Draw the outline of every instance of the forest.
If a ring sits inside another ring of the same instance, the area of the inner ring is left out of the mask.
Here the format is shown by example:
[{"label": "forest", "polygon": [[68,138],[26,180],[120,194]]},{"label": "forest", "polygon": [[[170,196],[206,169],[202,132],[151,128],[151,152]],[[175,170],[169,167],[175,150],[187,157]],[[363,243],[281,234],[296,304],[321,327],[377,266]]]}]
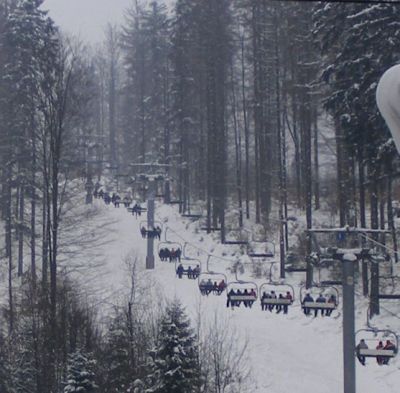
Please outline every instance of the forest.
[{"label": "forest", "polygon": [[[387,230],[387,236],[373,234],[374,240],[394,248],[393,259],[398,260],[395,220],[398,190],[399,160],[391,135],[376,106],[376,86],[383,73],[400,60],[400,4],[315,2],[256,0],[177,0],[171,8],[158,1],[133,1],[121,25],[106,25],[101,45],[93,45],[61,33],[39,0],[0,0],[0,226],[0,393],[119,392],[129,393],[241,392],[240,386],[246,383],[246,367],[242,366],[245,343],[233,345],[221,330],[209,328],[205,333],[209,339],[201,342],[195,321],[190,321],[178,299],[162,307],[155,298],[147,295],[137,273],[138,260],[133,256],[127,257],[131,285],[126,294],[115,300],[112,313],[102,322],[96,300],[81,284],[82,275],[87,282],[96,268],[96,247],[103,242],[108,223],[91,236],[84,236],[88,223],[98,212],[95,207],[83,211],[85,188],[90,193],[95,182],[107,180],[110,188],[130,189],[139,201],[145,202],[145,184],[129,181],[140,173],[140,166],[150,163],[168,179],[157,186],[166,204],[176,204],[181,214],[203,214],[206,233],[217,233],[222,243],[243,238],[249,223],[258,229],[254,236],[265,238],[277,236],[282,261],[295,252],[308,265],[314,242],[309,231],[294,244],[289,244],[290,222],[303,216],[305,230],[321,224],[337,228],[354,227]],[[78,263],[82,251],[94,250],[91,266]],[[371,264],[371,276],[379,276],[378,264]],[[379,290],[379,282],[371,280],[371,292]],[[379,305],[372,304],[372,314],[379,314]],[[175,356],[164,355],[174,346]]]}]

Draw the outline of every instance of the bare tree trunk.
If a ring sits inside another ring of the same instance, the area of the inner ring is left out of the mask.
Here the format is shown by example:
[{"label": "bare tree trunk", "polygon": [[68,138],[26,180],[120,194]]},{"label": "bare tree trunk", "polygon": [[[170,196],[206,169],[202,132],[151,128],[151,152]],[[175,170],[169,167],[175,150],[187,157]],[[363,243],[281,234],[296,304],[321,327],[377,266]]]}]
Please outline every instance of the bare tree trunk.
[{"label": "bare tree trunk", "polygon": [[240,228],[243,227],[243,214],[242,191],[242,186],[241,155],[241,134],[238,128],[238,124],[236,110],[236,99],[235,84],[234,75],[233,64],[231,61],[231,75],[232,113],[234,125],[235,149],[236,180],[236,184],[238,199],[238,205],[239,215],[238,219]]},{"label": "bare tree trunk", "polygon": [[8,261],[8,293],[9,297],[8,301],[9,305],[9,335],[13,334],[14,328],[14,311],[13,288],[13,272],[12,249],[12,199],[11,180],[11,176],[12,170],[10,166],[10,163],[6,163],[6,172],[5,195],[5,236],[6,254]]},{"label": "bare tree trunk", "polygon": [[320,196],[319,173],[319,160],[318,137],[318,116],[317,111],[315,108],[313,116],[314,117],[313,122],[313,136],[314,164],[314,174],[313,172],[314,188],[315,211],[320,209]]},{"label": "bare tree trunk", "polygon": [[247,105],[245,85],[245,70],[244,47],[244,34],[241,37],[241,66],[242,76],[241,80],[242,96],[243,119],[245,136],[245,184],[246,206],[246,218],[249,219],[250,217],[250,169],[249,165],[250,161],[249,154],[249,142],[250,138],[249,133],[248,119],[247,110]]},{"label": "bare tree trunk", "polygon": [[25,188],[22,179],[22,183],[20,184],[19,203],[18,229],[19,234],[18,235],[18,276],[22,276],[24,269],[23,263],[24,261],[24,220],[25,198]]}]

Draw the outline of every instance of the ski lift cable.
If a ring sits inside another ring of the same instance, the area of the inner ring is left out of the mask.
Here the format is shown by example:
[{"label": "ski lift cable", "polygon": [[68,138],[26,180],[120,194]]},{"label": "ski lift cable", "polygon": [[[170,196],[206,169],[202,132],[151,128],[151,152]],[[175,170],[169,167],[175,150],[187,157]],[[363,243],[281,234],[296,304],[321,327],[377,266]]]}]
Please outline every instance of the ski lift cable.
[{"label": "ski lift cable", "polygon": [[370,237],[364,233],[360,233],[360,236],[364,237],[366,240],[370,241],[375,244],[378,245],[383,248],[393,253],[394,254],[400,254],[400,252],[395,250],[380,242]]},{"label": "ski lift cable", "polygon": [[[396,314],[385,307],[381,305],[380,304],[380,308],[381,308],[387,312],[392,316],[400,320],[400,317]],[[361,297],[365,296],[364,295],[357,291],[355,291],[355,295],[356,294]]]}]

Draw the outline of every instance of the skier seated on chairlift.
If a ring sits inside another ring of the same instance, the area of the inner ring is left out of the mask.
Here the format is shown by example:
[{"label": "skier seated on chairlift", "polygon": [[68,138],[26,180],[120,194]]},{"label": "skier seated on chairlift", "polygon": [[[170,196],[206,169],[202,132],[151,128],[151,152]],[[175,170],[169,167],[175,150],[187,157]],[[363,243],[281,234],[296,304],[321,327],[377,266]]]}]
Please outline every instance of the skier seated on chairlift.
[{"label": "skier seated on chairlift", "polygon": [[147,231],[145,227],[143,225],[140,230],[142,237],[142,238],[146,238],[147,234]]},{"label": "skier seated on chairlift", "polygon": [[[277,314],[281,312],[284,306],[284,305],[281,304],[277,304],[276,307],[277,312],[276,310],[276,312]],[[283,300],[281,299],[285,299],[285,298],[281,292],[278,297],[278,299]],[[286,311],[285,313],[287,313]]]},{"label": "skier seated on chairlift", "polygon": [[96,198],[97,199],[99,195],[98,192],[98,191],[96,188],[93,193],[94,198]]},{"label": "skier seated on chairlift", "polygon": [[360,351],[363,349],[368,349],[368,345],[366,343],[364,339],[361,339],[359,343],[356,347],[356,351],[357,357],[361,364],[365,366],[366,358],[366,357],[360,354]]},{"label": "skier seated on chairlift", "polygon": [[[385,350],[389,350],[396,351],[396,347],[394,343],[393,343],[389,340],[387,340],[385,346],[382,348]],[[382,364],[387,365],[389,364],[390,357],[385,356],[385,357],[382,358]]]},{"label": "skier seated on chairlift", "polygon": [[192,279],[193,277],[193,270],[191,266],[189,266],[187,270],[187,275],[188,279]]},{"label": "skier seated on chairlift", "polygon": [[[377,356],[376,358],[378,366],[379,365],[383,365],[384,363],[383,364],[384,360],[384,357],[380,356]],[[383,350],[384,348],[383,342],[381,341],[380,340],[376,348],[378,350]]]},{"label": "skier seated on chairlift", "polygon": [[108,192],[105,192],[103,198],[105,203],[108,205],[111,203],[111,198]]},{"label": "skier seated on chairlift", "polygon": [[101,188],[99,192],[98,191],[98,196],[99,198],[103,198],[104,196],[104,192]]},{"label": "skier seated on chairlift", "polygon": [[[307,302],[314,302],[314,300],[310,293],[307,293],[303,300],[303,305]],[[303,311],[305,315],[309,315],[311,310],[307,307],[303,307]]]},{"label": "skier seated on chairlift", "polygon": [[227,301],[226,306],[228,309],[230,305],[231,306],[233,310],[234,305],[234,301],[231,300],[231,297],[235,295],[235,291],[231,288],[227,295]]},{"label": "skier seated on chairlift", "polygon": [[192,277],[193,279],[197,279],[201,272],[200,266],[198,264],[193,270]]},{"label": "skier seated on chairlift", "polygon": [[179,279],[182,279],[182,276],[184,272],[184,266],[183,268],[182,264],[179,264],[176,270],[176,274],[177,274]]},{"label": "skier seated on chairlift", "polygon": [[268,306],[266,303],[265,305],[263,300],[271,298],[270,294],[268,294],[268,293],[264,291],[261,298],[261,307],[262,311],[267,310],[268,310]]},{"label": "skier seated on chairlift", "polygon": [[121,199],[119,195],[117,193],[117,196],[116,194],[113,202],[115,207],[118,208],[120,207],[120,201]]},{"label": "skier seated on chairlift", "polygon": [[161,233],[162,231],[160,226],[157,226],[154,230],[154,237],[157,237],[160,241],[161,237]]},{"label": "skier seated on chairlift", "polygon": [[[277,295],[276,295],[275,291],[272,290],[270,294],[270,298],[273,299],[277,299]],[[271,313],[272,311],[273,310],[275,306],[272,304],[271,303],[268,307],[268,309]]]},{"label": "skier seated on chairlift", "polygon": [[[320,294],[316,300],[316,303],[326,303],[326,299],[321,292]],[[321,312],[321,316],[324,316],[324,309],[320,308],[322,309],[315,308],[314,312],[314,316],[317,317],[318,313],[318,310],[322,311]]]},{"label": "skier seated on chairlift", "polygon": [[124,206],[124,207],[128,208],[130,204],[129,199],[127,195],[125,195],[122,202],[123,202]]},{"label": "skier seated on chairlift", "polygon": [[217,293],[221,294],[225,289],[226,288],[226,284],[223,278],[219,283],[216,290],[217,292]]},{"label": "skier seated on chairlift", "polygon": [[249,293],[249,294],[251,298],[248,302],[249,308],[251,308],[254,302],[256,297],[256,293],[254,289],[255,288],[251,288],[251,289]]},{"label": "skier seated on chairlift", "polygon": [[[290,301],[291,304],[293,301],[293,297],[292,295],[288,290],[286,293],[285,299],[291,300]],[[284,307],[283,308],[284,314],[287,314],[288,312],[288,305],[286,304],[282,306]]]},{"label": "skier seated on chairlift", "polygon": [[[336,307],[336,296],[333,294],[331,294],[330,297],[329,297],[327,302],[330,304],[334,304]],[[331,315],[333,311],[333,309],[326,309],[325,311],[325,315],[327,316],[331,316]]]},{"label": "skier seated on chairlift", "polygon": [[170,255],[170,253],[168,249],[166,248],[161,248],[159,252],[159,256],[161,261],[167,261],[169,259]]},{"label": "skier seated on chairlift", "polygon": [[[251,303],[247,300],[244,300],[243,302],[245,307],[247,308],[249,306],[251,307],[249,303]],[[246,297],[250,297],[248,296],[250,295],[247,289],[244,289],[243,295]]]},{"label": "skier seated on chairlift", "polygon": [[207,280],[202,280],[202,285],[201,283],[202,289],[202,293],[208,296],[212,291],[213,289],[213,284],[210,278],[206,281]]},{"label": "skier seated on chairlift", "polygon": [[141,215],[141,206],[136,203],[135,204],[132,209],[132,215],[136,215],[134,216],[137,217]]}]

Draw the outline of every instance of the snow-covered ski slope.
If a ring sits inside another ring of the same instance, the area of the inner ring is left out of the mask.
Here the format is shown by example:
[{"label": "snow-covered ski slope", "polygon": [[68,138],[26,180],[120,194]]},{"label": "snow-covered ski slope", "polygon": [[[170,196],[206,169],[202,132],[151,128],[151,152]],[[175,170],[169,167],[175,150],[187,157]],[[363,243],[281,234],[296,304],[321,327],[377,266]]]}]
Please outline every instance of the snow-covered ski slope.
[{"label": "snow-covered ski slope", "polygon": [[[156,257],[156,269],[148,274],[156,283],[158,296],[171,299],[177,297],[181,300],[193,320],[197,318],[199,308],[205,317],[213,315],[216,309],[221,318],[228,318],[229,322],[240,334],[243,340],[248,339],[248,358],[252,376],[247,391],[254,393],[333,393],[342,392],[342,363],[341,304],[338,313],[334,312],[331,317],[317,318],[304,316],[299,305],[299,285],[304,278],[302,273],[289,273],[286,281],[295,287],[297,299],[287,315],[278,314],[262,311],[258,300],[251,309],[242,308],[233,310],[226,308],[226,295],[204,297],[200,295],[196,280],[176,279],[174,263],[162,262]],[[146,216],[136,219],[123,207],[119,208],[104,205],[101,199],[94,202],[102,209],[102,220],[106,219],[113,222],[109,232],[111,242],[104,245],[103,255],[107,262],[99,268],[104,269],[96,285],[103,286],[105,299],[104,308],[113,296],[125,290],[127,272],[124,260],[127,254],[134,252],[145,267],[146,240],[142,239],[139,229],[140,221],[145,220]],[[201,259],[204,270],[207,252],[227,260],[210,259],[210,269],[216,271],[225,273],[230,281],[236,278],[227,270],[239,257],[244,262],[248,261],[247,256],[241,254],[239,246],[229,246],[220,244],[210,236],[196,229],[197,224],[181,217],[174,207],[158,204],[156,219],[164,223],[163,231],[168,227],[168,240],[183,243],[182,238],[191,243],[186,249],[191,256]],[[366,368],[357,363],[357,391],[365,393],[398,393],[400,384],[399,358],[392,359],[389,366],[377,366],[375,359],[368,359]],[[366,301],[360,297],[357,301],[357,329],[365,327]],[[399,320],[392,316],[387,315],[374,319],[374,324],[383,327],[400,325]],[[251,266],[246,266],[246,271],[239,279],[250,279],[259,285],[267,280],[251,278]],[[157,253],[157,241],[155,241],[155,253]],[[201,249],[196,252],[195,246]]]}]

